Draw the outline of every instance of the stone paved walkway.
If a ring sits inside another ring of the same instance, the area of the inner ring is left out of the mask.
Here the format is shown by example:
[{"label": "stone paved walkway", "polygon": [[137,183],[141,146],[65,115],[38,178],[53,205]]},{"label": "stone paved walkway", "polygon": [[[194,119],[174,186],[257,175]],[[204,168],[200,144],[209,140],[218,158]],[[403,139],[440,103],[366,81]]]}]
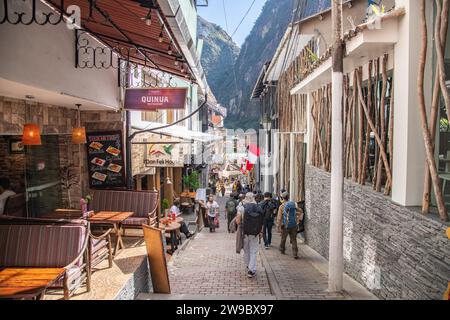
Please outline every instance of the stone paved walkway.
[{"label": "stone paved walkway", "polygon": [[[367,299],[374,298],[366,290],[351,280],[345,280],[352,293],[332,294],[327,292],[327,274],[317,266],[317,262],[321,261],[307,245],[299,244],[301,258],[297,260],[293,259],[290,243],[286,245],[286,254],[282,255],[278,249],[280,237],[274,230],[273,247],[266,251],[262,245],[258,256],[257,269],[257,277],[250,279],[246,276],[242,252],[239,256],[235,250],[235,235],[227,232],[224,211],[224,205],[227,199],[218,196],[217,200],[221,207],[221,226],[215,233],[210,233],[208,228],[204,228],[180,251],[173,258],[169,263],[169,273],[172,292],[172,297],[165,297],[161,299],[213,299],[217,298],[244,299]],[[142,296],[143,299],[157,299],[162,297],[148,296]]]}]

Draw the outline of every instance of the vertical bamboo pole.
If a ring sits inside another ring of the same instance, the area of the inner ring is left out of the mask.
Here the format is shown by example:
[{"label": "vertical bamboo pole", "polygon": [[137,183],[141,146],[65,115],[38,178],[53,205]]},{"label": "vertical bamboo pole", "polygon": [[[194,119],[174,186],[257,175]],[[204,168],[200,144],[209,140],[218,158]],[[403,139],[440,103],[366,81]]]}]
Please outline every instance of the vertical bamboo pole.
[{"label": "vertical bamboo pole", "polygon": [[[389,158],[391,167],[392,167],[393,151],[393,143],[394,121],[394,90],[393,81],[392,81],[390,93],[390,107],[389,128],[388,136],[389,144],[388,146],[389,150]],[[392,185],[392,181],[388,181],[385,188],[385,195],[389,195]]]},{"label": "vertical bamboo pole", "polygon": [[[360,183],[362,177],[363,163],[363,134],[364,136],[363,128],[364,124],[363,123],[363,118],[362,103],[361,98],[358,102],[358,155],[357,157],[358,165],[357,179]],[[357,72],[359,73],[359,77],[361,78],[362,72],[361,66]]]},{"label": "vertical bamboo pole", "polygon": [[357,147],[355,134],[356,136],[356,129],[357,125],[356,120],[356,113],[357,97],[357,93],[356,86],[357,88],[356,78],[357,70],[355,69],[353,73],[353,94],[352,115],[352,128],[351,132],[352,136],[352,180],[353,182],[357,182],[357,168],[356,149]]},{"label": "vertical bamboo pole", "polygon": [[[430,114],[429,125],[431,136],[433,153],[434,153],[435,143],[435,136],[438,114],[439,116],[439,105],[440,89],[439,74],[436,69],[435,74],[433,93]],[[441,15],[440,37],[441,47],[444,48],[446,47],[446,43],[448,28],[449,4],[449,0],[444,0]],[[431,178],[429,169],[426,165],[425,169],[424,190],[422,204],[422,213],[426,214],[429,213],[430,200],[431,186]],[[435,27],[439,29],[438,21],[436,21]],[[438,47],[435,48],[438,50]]]},{"label": "vertical bamboo pole", "polygon": [[[375,93],[374,109],[374,113],[375,129],[377,134],[379,134],[379,99],[378,95],[379,91],[379,71],[380,61],[378,57],[375,61],[375,89],[374,93]],[[375,144],[375,152],[373,172],[373,180],[372,182],[374,191],[376,188],[376,184],[378,172],[378,166],[377,166],[379,158],[379,148],[377,144]]]},{"label": "vertical bamboo pole", "polygon": [[[367,169],[368,169],[369,152],[370,136],[370,129],[368,124],[366,125],[365,144],[364,156],[363,167],[363,171],[361,177],[360,184],[365,185]],[[372,61],[369,61],[368,68],[368,77],[367,104],[369,116],[371,114],[372,110],[372,84],[371,79],[372,81]]]},{"label": "vertical bamboo pole", "polygon": [[420,55],[419,66],[418,85],[419,108],[421,119],[422,129],[425,145],[427,164],[429,167],[430,172],[440,217],[443,221],[448,221],[448,214],[443,199],[442,191],[440,187],[440,183],[432,149],[431,135],[428,129],[428,125],[425,102],[424,95],[424,87],[423,89],[426,56],[427,52],[427,43],[428,39],[427,32],[427,26],[425,14],[425,0],[420,0],[420,22],[422,33],[422,45]]},{"label": "vertical bamboo pole", "polygon": [[[386,144],[385,114],[385,101],[387,85],[387,76],[386,72],[387,64],[387,55],[384,55],[382,59],[381,69],[382,77],[382,90],[380,102],[380,118],[381,142],[384,148]],[[378,167],[377,171],[378,173],[376,183],[376,191],[379,192],[381,191],[381,186],[383,174],[383,162],[381,158],[380,158],[378,163]]]}]

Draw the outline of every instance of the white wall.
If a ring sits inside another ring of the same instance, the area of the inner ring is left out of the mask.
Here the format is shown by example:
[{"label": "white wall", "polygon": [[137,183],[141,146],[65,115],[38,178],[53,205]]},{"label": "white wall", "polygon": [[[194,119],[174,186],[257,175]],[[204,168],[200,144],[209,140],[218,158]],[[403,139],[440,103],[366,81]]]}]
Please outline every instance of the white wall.
[{"label": "white wall", "polygon": [[[85,69],[75,68],[75,31],[68,29],[64,22],[54,27],[50,25],[44,26],[33,24],[28,26],[20,25],[13,25],[7,23],[0,25],[0,78],[57,93],[62,93],[92,101],[101,105],[112,107],[119,107],[120,98],[119,94],[117,69]],[[49,11],[48,7],[38,1],[38,9]],[[61,104],[65,97],[61,94]],[[8,88],[2,88],[4,92]],[[9,1],[10,6],[13,1]]]},{"label": "white wall", "polygon": [[[399,39],[395,46],[394,89],[394,115],[395,123],[394,127],[393,174],[392,200],[400,205],[411,206],[419,206],[422,202],[425,160],[425,151],[418,105],[417,82],[418,66],[421,44],[421,33],[419,23],[419,1],[397,0],[396,5],[405,7],[406,11],[405,16],[399,18]],[[424,86],[426,107],[430,107],[432,78],[431,67],[431,47],[432,13],[433,9],[430,0],[427,4],[427,16],[429,40]]]}]

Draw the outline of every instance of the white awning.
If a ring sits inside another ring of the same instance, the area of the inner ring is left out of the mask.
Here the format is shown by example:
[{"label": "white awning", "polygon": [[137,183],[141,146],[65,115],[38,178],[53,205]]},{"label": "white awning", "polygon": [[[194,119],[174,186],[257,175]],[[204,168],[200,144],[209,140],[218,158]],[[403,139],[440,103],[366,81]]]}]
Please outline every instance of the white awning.
[{"label": "white awning", "polygon": [[[155,131],[151,133],[159,133],[173,137],[185,140],[193,140],[199,142],[208,143],[222,140],[223,137],[197,131],[193,131],[183,126],[173,125],[173,126],[162,129],[155,130]],[[152,122],[144,121],[141,120],[141,112],[132,112],[131,121],[133,129],[138,130],[149,130],[163,126],[164,124]]]}]

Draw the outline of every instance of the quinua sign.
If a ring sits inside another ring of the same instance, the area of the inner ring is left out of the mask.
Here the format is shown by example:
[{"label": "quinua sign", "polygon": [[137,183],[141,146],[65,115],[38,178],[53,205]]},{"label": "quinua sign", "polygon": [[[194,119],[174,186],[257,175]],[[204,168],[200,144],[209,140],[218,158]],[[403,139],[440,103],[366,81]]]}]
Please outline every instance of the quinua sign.
[{"label": "quinua sign", "polygon": [[184,167],[184,154],[183,149],[180,145],[168,144],[152,144],[154,145],[149,145],[144,162],[146,166],[159,167],[164,167],[168,166],[173,167]]}]

